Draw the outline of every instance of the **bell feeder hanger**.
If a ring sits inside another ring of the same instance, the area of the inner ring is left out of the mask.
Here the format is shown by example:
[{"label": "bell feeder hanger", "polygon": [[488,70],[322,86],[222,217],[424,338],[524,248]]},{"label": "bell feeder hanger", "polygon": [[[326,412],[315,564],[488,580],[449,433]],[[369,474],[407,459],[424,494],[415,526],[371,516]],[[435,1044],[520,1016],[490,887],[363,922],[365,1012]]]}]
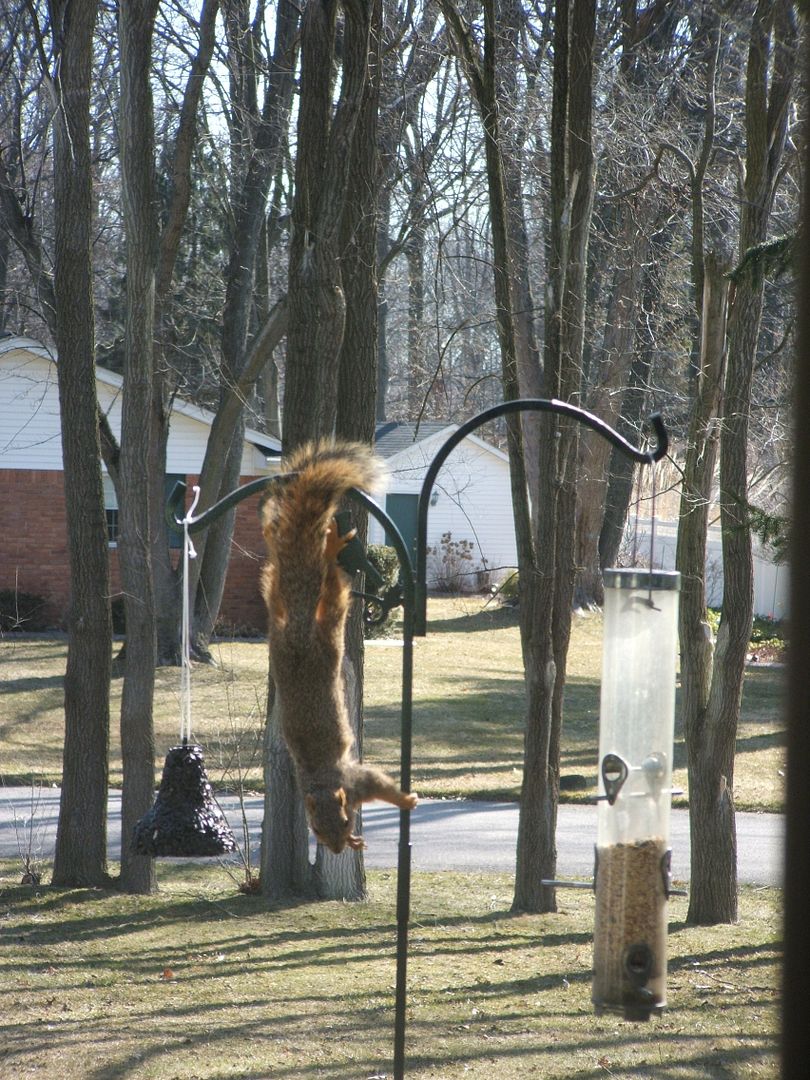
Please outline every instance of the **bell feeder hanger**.
[{"label": "bell feeder hanger", "polygon": [[236,845],[231,829],[215,800],[205,769],[202,747],[191,742],[191,674],[190,641],[189,559],[197,556],[189,535],[189,529],[201,490],[195,486],[193,503],[181,524],[183,528],[183,583],[181,639],[180,734],[181,744],[168,750],[159,790],[153,807],[135,826],[132,842],[134,852],[155,857],[214,857],[232,852]]}]

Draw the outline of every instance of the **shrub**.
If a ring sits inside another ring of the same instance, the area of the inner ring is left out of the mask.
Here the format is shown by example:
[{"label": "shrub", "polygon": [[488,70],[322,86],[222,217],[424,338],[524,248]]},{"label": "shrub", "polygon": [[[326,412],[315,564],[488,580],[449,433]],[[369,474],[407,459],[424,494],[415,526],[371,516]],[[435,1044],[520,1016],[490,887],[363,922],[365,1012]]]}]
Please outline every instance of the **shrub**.
[{"label": "shrub", "polygon": [[454,540],[450,531],[443,534],[437,547],[427,547],[430,571],[428,585],[439,592],[450,593],[485,591],[489,588],[490,574],[475,558],[476,545],[468,539]]},{"label": "shrub", "polygon": [[399,559],[394,548],[386,545],[372,544],[367,547],[367,556],[369,561],[383,578],[385,582],[385,588],[395,585],[399,576]]},{"label": "shrub", "polygon": [[[369,545],[367,549],[367,556],[369,561],[383,578],[384,583],[377,592],[381,595],[397,584],[400,569],[399,560],[396,551],[393,547],[385,545]],[[389,626],[391,619],[391,610],[382,620],[372,625],[371,620],[378,617],[380,609],[373,601],[365,601],[364,606],[364,638],[369,639],[387,636]]]},{"label": "shrub", "polygon": [[48,629],[48,623],[45,617],[46,602],[42,596],[19,591],[15,589],[0,589],[0,631],[23,631],[38,632]]}]

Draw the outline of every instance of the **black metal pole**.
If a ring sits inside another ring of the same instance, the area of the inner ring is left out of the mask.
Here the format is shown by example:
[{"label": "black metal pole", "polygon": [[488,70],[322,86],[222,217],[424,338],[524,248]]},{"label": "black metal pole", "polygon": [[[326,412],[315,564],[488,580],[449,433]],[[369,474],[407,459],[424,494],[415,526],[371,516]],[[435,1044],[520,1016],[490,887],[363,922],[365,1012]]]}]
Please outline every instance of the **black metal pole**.
[{"label": "black metal pole", "polygon": [[[353,489],[349,494],[364,506],[385,528],[391,545],[395,548],[399,559],[403,591],[403,662],[402,666],[400,786],[405,793],[411,791],[414,616],[415,586],[413,569],[408,548],[395,524],[381,508],[363,493]],[[407,995],[407,970],[411,880],[410,810],[401,810],[398,851],[396,917],[397,925],[393,1080],[405,1080],[405,1042]]]},{"label": "black metal pole", "polygon": [[436,478],[444,462],[455,447],[468,435],[484,424],[503,415],[522,411],[547,412],[570,417],[595,431],[636,462],[650,464],[663,458],[668,449],[668,436],[660,413],[653,414],[648,420],[657,438],[657,445],[653,451],[641,450],[635,447],[603,420],[581,408],[559,400],[528,398],[503,402],[478,414],[462,425],[447,439],[433,459],[423,481],[417,508],[417,534],[415,575],[416,587],[416,603],[414,632],[418,637],[426,634],[426,587],[427,527],[429,501]]}]

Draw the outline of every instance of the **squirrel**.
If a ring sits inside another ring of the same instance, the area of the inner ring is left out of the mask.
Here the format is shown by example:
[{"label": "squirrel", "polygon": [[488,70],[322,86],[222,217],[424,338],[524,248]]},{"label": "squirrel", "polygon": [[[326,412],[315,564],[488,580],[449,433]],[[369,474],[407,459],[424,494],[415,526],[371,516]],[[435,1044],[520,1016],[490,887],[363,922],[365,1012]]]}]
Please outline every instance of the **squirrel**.
[{"label": "squirrel", "polygon": [[262,523],[268,556],[260,580],[267,609],[270,666],[278,694],[282,733],[293,760],[308,819],[317,840],[335,853],[366,846],[362,838],[354,834],[355,813],[362,803],[378,798],[408,811],[417,804],[417,795],[402,791],[383,770],[358,762],[345,702],[342,669],[344,633],[350,598],[350,579],[336,559],[357,530],[340,537],[334,517],[340,500],[351,487],[373,490],[382,476],[381,464],[366,445],[351,442],[323,441],[303,445],[286,462],[291,477],[283,486],[274,488],[261,505]]}]

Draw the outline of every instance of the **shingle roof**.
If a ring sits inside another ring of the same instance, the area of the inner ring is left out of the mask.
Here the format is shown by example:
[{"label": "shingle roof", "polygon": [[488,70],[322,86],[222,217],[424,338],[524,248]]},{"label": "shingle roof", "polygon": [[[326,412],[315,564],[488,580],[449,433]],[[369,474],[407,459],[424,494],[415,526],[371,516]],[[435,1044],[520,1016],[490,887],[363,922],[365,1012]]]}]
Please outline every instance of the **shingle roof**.
[{"label": "shingle roof", "polygon": [[424,421],[420,423],[399,421],[393,421],[380,424],[376,427],[375,437],[375,450],[382,458],[390,458],[419,442],[456,425],[449,422]]}]

